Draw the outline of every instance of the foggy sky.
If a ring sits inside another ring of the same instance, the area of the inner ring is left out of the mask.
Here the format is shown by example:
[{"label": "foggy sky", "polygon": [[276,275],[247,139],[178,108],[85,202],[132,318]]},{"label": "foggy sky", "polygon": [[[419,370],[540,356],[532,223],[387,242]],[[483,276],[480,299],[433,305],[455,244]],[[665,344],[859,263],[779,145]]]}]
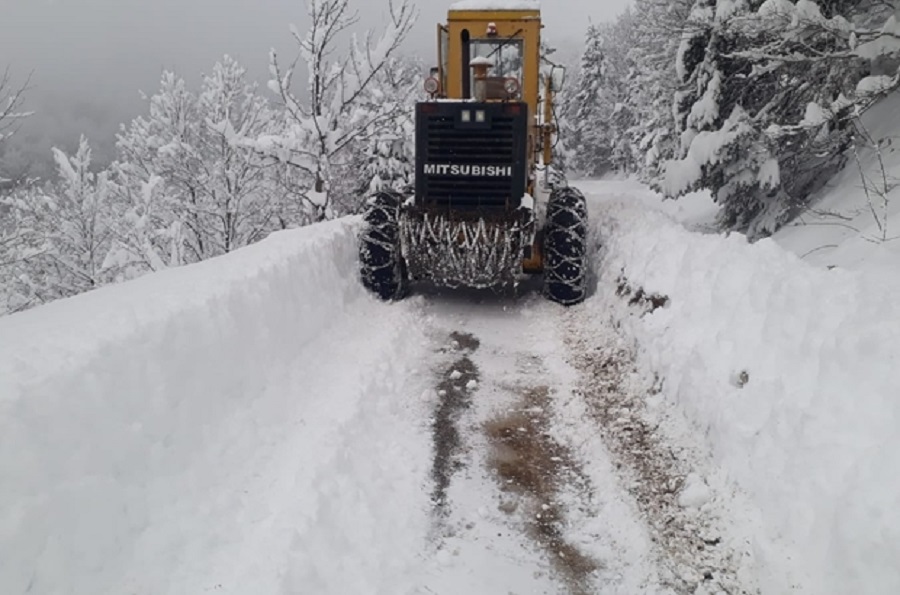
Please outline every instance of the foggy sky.
[{"label": "foggy sky", "polygon": [[[273,46],[283,56],[292,58],[297,54],[287,29],[291,23],[305,29],[305,0],[0,0],[0,71],[8,65],[17,81],[33,73],[25,107],[38,112],[21,130],[18,142],[40,145],[39,151],[49,150],[50,144],[72,148],[83,131],[89,136],[101,158],[108,158],[117,126],[145,110],[137,90],[155,93],[162,70],[173,69],[193,83],[225,54],[233,55],[261,83],[266,80],[268,52]],[[545,36],[554,44],[575,53],[588,23],[612,20],[630,0],[543,0],[542,11],[546,25]],[[427,59],[434,54],[434,23],[445,20],[450,0],[418,0],[419,19],[403,50]],[[386,13],[386,0],[350,0],[366,26],[382,23]]]}]

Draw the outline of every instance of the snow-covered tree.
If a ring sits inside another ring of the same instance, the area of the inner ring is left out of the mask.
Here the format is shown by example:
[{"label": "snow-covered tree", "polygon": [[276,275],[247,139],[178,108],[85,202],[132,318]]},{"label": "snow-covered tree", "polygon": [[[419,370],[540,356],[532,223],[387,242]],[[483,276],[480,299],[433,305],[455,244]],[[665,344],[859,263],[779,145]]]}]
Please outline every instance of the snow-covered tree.
[{"label": "snow-covered tree", "polygon": [[600,28],[592,23],[586,32],[585,45],[576,82],[564,95],[565,121],[575,123],[566,130],[567,145],[572,152],[571,167],[577,172],[590,176],[600,175],[610,168],[611,146],[610,137],[607,132],[609,116],[612,110],[607,96],[603,91],[606,64],[603,49],[603,41]]},{"label": "snow-covered tree", "polygon": [[672,98],[679,86],[675,65],[681,36],[685,30],[692,0],[636,0],[632,12],[633,16],[625,33],[627,41],[624,45],[631,72],[628,80],[625,102],[631,115],[630,128],[622,132],[633,152],[635,168],[644,180],[653,181],[660,177],[662,162],[674,157],[678,148],[675,121],[672,111]]},{"label": "snow-covered tree", "polygon": [[106,172],[96,173],[91,171],[91,149],[86,139],[82,136],[77,152],[70,157],[58,149],[52,149],[59,177],[56,183],[43,188],[33,186],[19,190],[6,203],[17,234],[15,256],[2,273],[9,303],[6,308],[13,310],[40,304],[88,291],[110,281],[113,273],[104,265],[110,247],[111,235],[109,224],[111,209],[111,196]]},{"label": "snow-covered tree", "polygon": [[[415,103],[421,92],[421,76],[424,66],[418,60],[394,58],[387,63],[375,82],[373,96],[380,101],[385,101],[401,106],[394,119],[388,121],[371,135],[362,137],[350,162],[350,169],[340,178],[355,181],[355,187],[344,206],[346,210],[355,211],[369,194],[384,189],[392,189],[398,191],[408,191],[413,181],[415,144],[414,125]],[[358,204],[351,204],[354,199]]]},{"label": "snow-covered tree", "polygon": [[600,174],[610,169],[638,174],[645,179],[652,180],[659,176],[660,161],[675,154],[675,124],[671,107],[671,98],[678,85],[675,74],[675,58],[692,0],[638,0],[614,22],[588,28],[576,92],[567,94],[567,117],[579,123],[572,137],[578,140],[575,160],[581,171],[590,175]]},{"label": "snow-covered tree", "polygon": [[0,75],[0,192],[7,191],[21,181],[18,176],[13,175],[17,172],[10,172],[7,167],[8,157],[6,153],[8,149],[6,141],[11,137],[23,119],[31,114],[22,110],[24,99],[24,94],[27,88],[28,81],[21,85],[16,85],[13,81],[8,67]]},{"label": "snow-covered tree", "polygon": [[681,142],[680,159],[668,162],[663,190],[676,196],[696,188],[709,188],[722,208],[719,221],[723,227],[745,230],[752,236],[766,235],[790,219],[844,162],[852,134],[849,117],[858,98],[857,84],[869,73],[873,56],[864,55],[877,43],[879,57],[896,45],[891,32],[867,28],[863,23],[886,11],[881,3],[838,1],[818,3],[808,0],[769,0],[763,1],[697,0],[692,9],[689,28],[683,37],[676,65],[684,87],[674,101]]},{"label": "snow-covered tree", "polygon": [[183,79],[170,72],[163,74],[160,91],[149,99],[149,114],[137,118],[119,134],[117,146],[120,155],[113,168],[120,211],[117,233],[120,260],[127,260],[127,255],[152,269],[198,261],[228,252],[261,239],[273,230],[283,226],[284,197],[277,189],[272,164],[254,151],[236,142],[238,138],[268,134],[274,130],[275,116],[254,85],[247,82],[245,69],[227,55],[203,80],[198,96],[191,92]]},{"label": "snow-covered tree", "polygon": [[27,82],[22,85],[17,85],[13,83],[12,77],[7,67],[0,75],[0,142],[12,134],[17,123],[30,114],[21,110],[24,99],[24,94],[27,87]]},{"label": "snow-covered tree", "polygon": [[379,76],[385,72],[414,23],[416,13],[408,0],[389,3],[389,23],[378,37],[371,30],[361,39],[354,35],[346,54],[336,54],[337,44],[358,19],[347,0],[308,0],[309,29],[303,35],[296,27],[291,29],[308,74],[305,92],[297,95],[293,89],[293,69],[284,69],[274,51],[270,55],[271,89],[279,97],[285,112],[285,129],[275,134],[246,135],[246,142],[262,153],[294,169],[289,178],[294,186],[293,194],[303,198],[313,210],[313,220],[319,220],[333,216],[338,202],[336,176],[341,162],[348,163],[352,159],[347,153],[381,134],[389,134],[397,119],[405,116],[409,105],[400,99],[386,96],[378,87]]}]

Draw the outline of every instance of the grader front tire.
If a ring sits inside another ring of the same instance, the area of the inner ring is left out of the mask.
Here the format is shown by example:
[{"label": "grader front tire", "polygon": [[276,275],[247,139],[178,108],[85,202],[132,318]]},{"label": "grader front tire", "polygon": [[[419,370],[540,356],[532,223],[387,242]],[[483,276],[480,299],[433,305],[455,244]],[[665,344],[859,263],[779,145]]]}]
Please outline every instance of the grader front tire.
[{"label": "grader front tire", "polygon": [[387,301],[400,299],[404,296],[408,283],[405,265],[401,251],[400,234],[400,213],[403,197],[395,192],[377,192],[370,198],[363,216],[364,223],[359,238],[359,256],[361,281],[366,288],[381,299]]},{"label": "grader front tire", "polygon": [[581,192],[571,187],[564,187],[553,191],[548,202],[544,245],[545,255],[543,292],[547,298],[563,305],[575,305],[585,300],[587,289],[587,211],[585,199]]}]

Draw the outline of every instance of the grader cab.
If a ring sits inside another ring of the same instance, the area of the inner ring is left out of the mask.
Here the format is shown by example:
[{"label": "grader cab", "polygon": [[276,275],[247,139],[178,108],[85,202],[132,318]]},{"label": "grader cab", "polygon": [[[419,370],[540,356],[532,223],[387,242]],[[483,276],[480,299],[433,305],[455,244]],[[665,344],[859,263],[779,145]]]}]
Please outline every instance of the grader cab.
[{"label": "grader cab", "polygon": [[537,0],[463,0],[450,7],[447,23],[438,26],[438,61],[424,85],[428,98],[416,104],[416,155],[414,196],[404,196],[395,192],[379,192],[368,200],[360,242],[361,281],[383,300],[403,297],[412,281],[429,281],[441,286],[496,287],[518,283],[523,275],[543,273],[544,295],[567,306],[584,300],[586,289],[586,206],[582,194],[550,174],[555,134],[553,100],[559,85],[558,71],[541,56],[541,19]]}]

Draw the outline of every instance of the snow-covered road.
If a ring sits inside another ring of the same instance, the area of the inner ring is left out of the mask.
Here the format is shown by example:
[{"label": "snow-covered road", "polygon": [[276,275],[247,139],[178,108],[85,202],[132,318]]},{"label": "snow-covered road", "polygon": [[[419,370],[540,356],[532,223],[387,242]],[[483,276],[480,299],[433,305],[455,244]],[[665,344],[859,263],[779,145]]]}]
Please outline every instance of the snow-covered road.
[{"label": "snow-covered road", "polygon": [[434,433],[436,445],[447,441],[445,402],[459,405],[449,417],[454,445],[449,462],[436,455],[435,465],[450,470],[450,485],[435,511],[434,556],[421,583],[424,593],[622,593],[653,592],[658,579],[652,549],[633,508],[618,483],[591,421],[578,418],[557,405],[577,399],[578,372],[568,363],[564,311],[527,290],[518,298],[471,291],[428,295],[425,304],[434,341],[444,353],[437,368],[437,404]]},{"label": "snow-covered road", "polygon": [[[778,419],[772,425],[753,417],[762,407],[774,412],[782,399],[767,360],[734,350],[754,326],[706,327],[702,317],[754,315],[755,303],[719,304],[704,298],[701,274],[727,276],[714,257],[720,252],[788,278],[803,278],[810,292],[827,290],[832,276],[804,268],[769,245],[749,246],[728,239],[699,236],[634,202],[608,205],[621,186],[595,184],[592,215],[605,242],[596,252],[599,281],[587,303],[567,309],[545,301],[528,285],[515,295],[425,290],[398,304],[383,304],[366,295],[355,279],[355,220],[344,220],[276,236],[233,255],[101,290],[0,320],[0,592],[15,594],[343,593],[434,595],[517,593],[840,593],[847,584],[875,594],[898,575],[875,556],[869,580],[852,574],[867,561],[816,546],[825,529],[796,511],[825,512],[853,492],[870,511],[898,491],[870,494],[865,473],[857,487],[820,489],[820,502],[776,500],[767,472],[796,489],[833,471],[810,447],[819,437],[794,436]],[[875,546],[893,543],[890,522],[868,543],[860,536],[875,520],[851,534],[839,520],[831,544]],[[801,403],[788,410],[822,425],[841,412],[805,410]],[[772,326],[793,315],[790,304],[769,301]],[[863,347],[870,358],[892,330],[877,328]],[[878,377],[860,398],[876,400],[893,381]],[[855,299],[880,300],[882,288],[863,278],[869,292]],[[719,401],[739,397],[744,420]],[[825,564],[840,587],[822,589]],[[774,341],[771,352],[795,354],[789,343]],[[795,456],[809,468],[784,475]],[[844,454],[856,456],[847,433]]]}]

